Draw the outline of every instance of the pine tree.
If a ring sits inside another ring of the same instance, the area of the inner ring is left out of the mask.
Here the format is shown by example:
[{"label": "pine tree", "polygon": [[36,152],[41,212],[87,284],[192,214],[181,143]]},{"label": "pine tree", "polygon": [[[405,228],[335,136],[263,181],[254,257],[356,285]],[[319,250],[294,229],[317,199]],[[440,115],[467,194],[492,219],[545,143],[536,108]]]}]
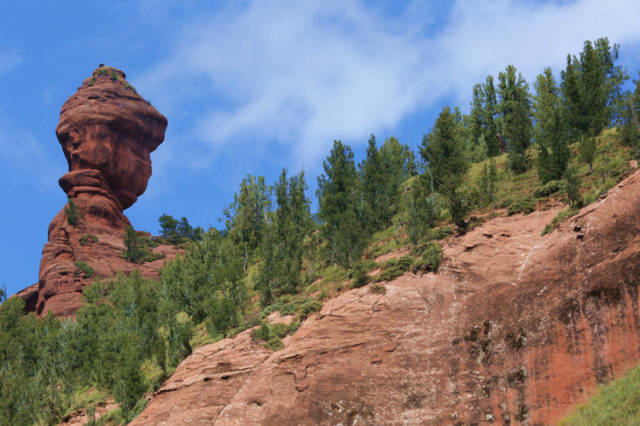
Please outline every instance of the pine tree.
[{"label": "pine tree", "polygon": [[363,223],[361,216],[361,201],[359,178],[355,165],[351,148],[340,141],[336,140],[329,155],[323,163],[324,174],[318,177],[318,185],[317,194],[319,201],[319,217],[323,223],[322,232],[328,243],[328,255],[331,260],[346,267],[350,266],[352,262],[360,258],[366,241]]},{"label": "pine tree", "polygon": [[481,205],[486,206],[493,204],[496,200],[496,191],[497,193],[496,183],[498,179],[497,170],[495,161],[492,157],[488,163],[484,164],[477,182],[477,187],[479,202]]},{"label": "pine tree", "polygon": [[527,150],[530,144],[532,128],[530,102],[527,84],[521,74],[516,75],[516,68],[509,64],[504,72],[499,73],[499,88],[498,92],[500,97],[499,111],[502,119],[502,134],[508,146],[508,166],[516,175],[524,172],[529,168],[529,160],[527,154]]},{"label": "pine tree", "polygon": [[534,105],[534,115],[536,123],[535,138],[539,152],[537,160],[538,174],[541,181],[545,183],[551,180],[561,180],[569,160],[570,154],[568,143],[568,136],[562,110],[562,105],[558,88],[550,68],[546,68],[543,74],[539,75],[535,84],[536,94]]},{"label": "pine tree", "polygon": [[606,127],[611,123],[619,121],[624,104],[624,97],[621,91],[621,85],[628,77],[622,67],[615,65],[618,55],[618,45],[610,46],[607,38],[601,38],[593,42],[587,40],[579,57],[568,55],[566,68],[562,73],[562,91],[572,138],[575,139],[596,137]]},{"label": "pine tree", "polygon": [[227,230],[235,242],[243,248],[244,254],[244,269],[247,269],[250,256],[260,244],[265,230],[267,213],[270,207],[270,201],[268,196],[268,192],[264,177],[256,177],[249,175],[241,182],[239,193],[234,194],[234,201],[224,212],[227,218],[226,223]]},{"label": "pine tree", "polygon": [[502,150],[498,141],[498,129],[496,121],[497,109],[497,104],[496,91],[494,86],[493,77],[489,74],[483,87],[484,99],[485,104],[484,113],[484,120],[485,124],[484,133],[484,138],[487,148],[487,153],[489,157],[494,157],[501,154]]},{"label": "pine tree", "polygon": [[365,158],[360,165],[360,176],[362,185],[363,205],[363,218],[367,227],[373,231],[384,228],[387,224],[387,220],[390,216],[391,206],[390,200],[388,200],[385,185],[387,185],[384,167],[377,148],[375,136],[372,134],[368,141],[368,145]]},{"label": "pine tree", "polygon": [[407,234],[412,244],[417,245],[421,239],[425,236],[428,230],[434,226],[438,213],[434,200],[434,195],[430,188],[430,178],[427,174],[417,176],[412,179],[405,198],[405,216]]},{"label": "pine tree", "polygon": [[577,208],[581,206],[582,200],[580,193],[580,188],[581,184],[579,175],[575,165],[567,168],[565,172],[565,187],[567,196],[569,199],[571,208]]},{"label": "pine tree", "polygon": [[305,238],[312,228],[312,222],[309,207],[310,203],[305,194],[307,188],[303,172],[288,179],[284,168],[275,187],[277,209],[272,213],[272,219],[263,242],[263,261],[259,274],[257,287],[261,292],[264,305],[270,303],[277,293],[292,293],[296,291],[301,281],[302,260],[304,247],[303,243]]},{"label": "pine tree", "polygon": [[466,205],[463,194],[459,189],[470,166],[466,156],[464,143],[459,137],[455,118],[449,107],[445,107],[439,115],[430,134],[424,136],[420,153],[428,166],[433,178],[435,190],[446,197],[452,219],[457,225],[464,227],[464,216],[466,212]]},{"label": "pine tree", "polygon": [[622,112],[622,123],[620,131],[620,135],[621,143],[626,146],[631,147],[637,150],[640,148],[640,125],[637,118],[637,112],[634,105],[633,97],[629,94],[625,103],[625,106]]},{"label": "pine tree", "polygon": [[477,84],[473,86],[472,108],[469,119],[470,137],[470,149],[472,161],[480,161],[482,160],[481,156],[474,154],[479,151],[479,147],[484,144],[485,124],[484,95],[481,84]]}]

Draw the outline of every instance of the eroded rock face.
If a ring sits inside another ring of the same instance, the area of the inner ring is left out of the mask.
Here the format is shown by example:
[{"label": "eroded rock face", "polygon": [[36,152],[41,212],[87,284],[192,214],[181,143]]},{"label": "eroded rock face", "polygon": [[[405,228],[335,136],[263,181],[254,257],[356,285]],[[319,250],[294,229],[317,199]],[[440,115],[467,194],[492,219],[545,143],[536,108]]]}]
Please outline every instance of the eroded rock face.
[{"label": "eroded rock face", "polygon": [[[128,263],[121,256],[124,245],[122,235],[129,223],[122,211],[131,206],[145,190],[151,174],[151,154],[163,140],[167,119],[137,93],[127,82],[123,72],[114,68],[100,66],[63,105],[56,133],[69,165],[69,172],[58,181],[69,198],[70,203],[62,209],[49,225],[48,236],[40,266],[36,312],[41,316],[51,310],[55,316],[71,315],[81,305],[81,289],[95,278],[84,275],[75,262],[83,262],[92,267],[97,277],[109,277],[120,271],[127,272],[139,268],[145,277],[153,277],[164,259],[140,266]],[[175,254],[175,248],[161,246],[153,249],[172,258]],[[75,207],[79,215],[75,221],[69,215],[71,202]]]},{"label": "eroded rock face", "polygon": [[386,294],[373,294],[367,287],[351,290],[327,302],[320,313],[307,320],[294,335],[284,338],[284,349],[273,353],[252,341],[249,332],[200,348],[182,363],[132,425],[217,424],[322,425],[345,424],[552,424],[593,392],[598,384],[615,378],[640,361],[640,319],[638,286],[640,282],[640,172],[635,173],[550,235],[540,236],[542,229],[559,212],[559,207],[525,216],[498,217],[464,235],[448,240],[444,248],[447,258],[437,274],[406,275],[386,284]]}]

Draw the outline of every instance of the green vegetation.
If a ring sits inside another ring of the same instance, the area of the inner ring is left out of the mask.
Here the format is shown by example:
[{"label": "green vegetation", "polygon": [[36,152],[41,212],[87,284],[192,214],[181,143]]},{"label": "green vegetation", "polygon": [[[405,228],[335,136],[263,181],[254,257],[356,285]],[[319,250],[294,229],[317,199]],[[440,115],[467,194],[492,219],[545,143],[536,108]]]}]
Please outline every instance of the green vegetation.
[{"label": "green vegetation", "polygon": [[67,217],[67,222],[71,225],[75,227],[78,223],[79,219],[82,217],[82,213],[78,209],[76,205],[70,197],[67,204],[64,209]]},{"label": "green vegetation", "polygon": [[527,154],[531,139],[532,128],[531,119],[531,113],[528,89],[528,85],[521,74],[516,75],[516,68],[510,64],[504,72],[499,73],[498,95],[500,99],[499,110],[502,126],[502,138],[508,149],[508,159],[509,169],[516,174],[524,173],[529,167],[530,161]]},{"label": "green vegetation", "polygon": [[75,262],[74,264],[77,269],[76,274],[76,276],[82,274],[83,274],[85,278],[90,278],[94,275],[94,271],[92,267],[85,262],[79,261],[80,262]]},{"label": "green vegetation", "polygon": [[541,234],[541,235],[545,235],[552,232],[555,229],[563,222],[567,219],[577,214],[579,210],[576,208],[571,208],[571,207],[558,213],[554,218],[550,224],[546,225]]},{"label": "green vegetation", "polygon": [[163,258],[165,255],[158,253],[154,253],[150,250],[155,244],[150,238],[139,234],[131,226],[127,226],[125,234],[122,235],[125,245],[125,249],[122,254],[123,258],[132,263],[141,264]]},{"label": "green vegetation", "polygon": [[283,347],[282,338],[296,331],[300,324],[298,321],[293,321],[289,324],[283,323],[279,323],[271,324],[264,322],[252,332],[252,339],[255,341],[261,341],[265,342],[265,346],[274,351],[281,349]]},{"label": "green vegetation", "polygon": [[635,367],[620,379],[600,388],[598,393],[586,403],[578,407],[568,416],[558,423],[564,426],[629,425],[638,425],[638,403],[640,399],[640,367]]},{"label": "green vegetation", "polygon": [[460,188],[470,165],[466,156],[464,142],[461,138],[455,116],[451,112],[449,107],[445,107],[440,114],[431,133],[423,138],[420,153],[425,162],[429,164],[429,174],[433,181],[435,190],[446,197],[449,213],[454,223],[459,226],[465,227],[464,218],[470,207],[467,196]]},{"label": "green vegetation", "polygon": [[201,227],[193,228],[189,223],[186,217],[182,217],[179,221],[171,216],[164,213],[159,219],[159,223],[161,227],[161,235],[165,241],[171,244],[178,245],[182,244],[188,241],[194,241],[201,240],[204,231]]},{"label": "green vegetation", "polygon": [[81,246],[88,246],[86,245],[94,244],[98,242],[98,237],[92,234],[86,234],[81,237],[79,241]]},{"label": "green vegetation", "polygon": [[345,145],[340,141],[334,141],[334,145],[327,159],[323,162],[324,174],[319,177],[317,194],[319,202],[319,217],[322,221],[321,232],[327,243],[327,251],[330,259],[344,267],[348,267],[359,258],[363,251],[366,243],[364,229],[359,202],[360,197],[358,173],[356,169],[351,148]]}]

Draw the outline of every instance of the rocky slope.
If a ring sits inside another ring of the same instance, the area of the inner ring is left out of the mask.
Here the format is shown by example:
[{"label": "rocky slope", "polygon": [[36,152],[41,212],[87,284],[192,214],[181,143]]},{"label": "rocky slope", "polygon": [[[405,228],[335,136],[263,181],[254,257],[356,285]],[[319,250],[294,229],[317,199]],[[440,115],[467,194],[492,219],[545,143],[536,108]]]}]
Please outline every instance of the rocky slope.
[{"label": "rocky slope", "polygon": [[640,172],[636,172],[548,236],[539,234],[557,213],[558,208],[522,216],[495,218],[461,237],[450,238],[444,248],[447,259],[437,274],[407,275],[385,284],[386,294],[373,294],[368,287],[351,290],[327,302],[320,313],[309,318],[294,335],[284,339],[285,348],[274,353],[251,341],[250,331],[196,350],[153,397],[134,425],[220,424],[489,424],[550,424],[562,416],[573,405],[586,399],[596,385],[615,377],[640,360],[640,323],[638,287],[640,280]]},{"label": "rocky slope", "polygon": [[[26,301],[26,311],[43,315],[50,311],[57,316],[72,315],[82,302],[81,289],[94,279],[78,269],[76,262],[84,262],[93,269],[95,276],[103,278],[112,276],[119,271],[128,272],[138,268],[145,277],[154,277],[163,261],[176,255],[176,248],[168,246],[155,247],[154,252],[165,254],[165,259],[141,265],[133,265],[121,257],[124,246],[122,235],[130,224],[123,211],[132,205],[145,190],[151,174],[150,154],[163,141],[167,120],[128,84],[122,71],[109,67],[100,66],[63,105],[56,134],[69,166],[69,172],[60,178],[59,183],[71,201],[54,218],[48,228],[48,241],[43,250],[38,283],[17,294]],[[71,202],[79,214],[77,220],[72,219]]]}]

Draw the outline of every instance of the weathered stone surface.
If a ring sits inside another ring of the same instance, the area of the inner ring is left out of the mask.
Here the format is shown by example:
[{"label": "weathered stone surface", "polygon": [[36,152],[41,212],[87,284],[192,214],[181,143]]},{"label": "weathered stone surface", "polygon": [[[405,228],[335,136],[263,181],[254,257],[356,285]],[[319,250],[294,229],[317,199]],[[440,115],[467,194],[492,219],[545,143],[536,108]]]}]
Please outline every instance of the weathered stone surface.
[{"label": "weathered stone surface", "polygon": [[634,174],[550,235],[540,236],[542,229],[556,215],[558,207],[526,216],[498,217],[461,237],[450,238],[444,248],[447,259],[437,274],[406,275],[386,284],[386,295],[372,294],[367,287],[351,290],[327,302],[320,313],[307,320],[294,335],[284,339],[285,348],[271,353],[252,342],[248,331],[237,337],[199,348],[177,368],[176,372],[154,396],[133,425],[226,424],[310,425],[315,424],[551,424],[577,403],[584,401],[599,384],[617,376],[640,361],[640,321],[638,287],[640,280],[640,172]]},{"label": "weathered stone surface", "polygon": [[27,310],[43,315],[50,311],[57,316],[71,315],[81,305],[81,289],[95,278],[84,276],[76,266],[75,262],[85,262],[93,268],[97,277],[109,277],[120,271],[127,273],[138,268],[146,278],[154,277],[162,263],[176,255],[175,247],[159,246],[154,251],[165,254],[166,258],[142,265],[132,265],[120,256],[124,247],[122,235],[129,223],[122,211],[131,206],[145,190],[151,174],[150,154],[163,141],[167,120],[126,82],[124,73],[114,68],[100,66],[63,105],[56,133],[69,165],[69,172],[58,181],[80,214],[76,224],[69,223],[67,206],[61,210],[49,225],[48,236],[40,266],[37,301],[35,307],[28,303]]}]

